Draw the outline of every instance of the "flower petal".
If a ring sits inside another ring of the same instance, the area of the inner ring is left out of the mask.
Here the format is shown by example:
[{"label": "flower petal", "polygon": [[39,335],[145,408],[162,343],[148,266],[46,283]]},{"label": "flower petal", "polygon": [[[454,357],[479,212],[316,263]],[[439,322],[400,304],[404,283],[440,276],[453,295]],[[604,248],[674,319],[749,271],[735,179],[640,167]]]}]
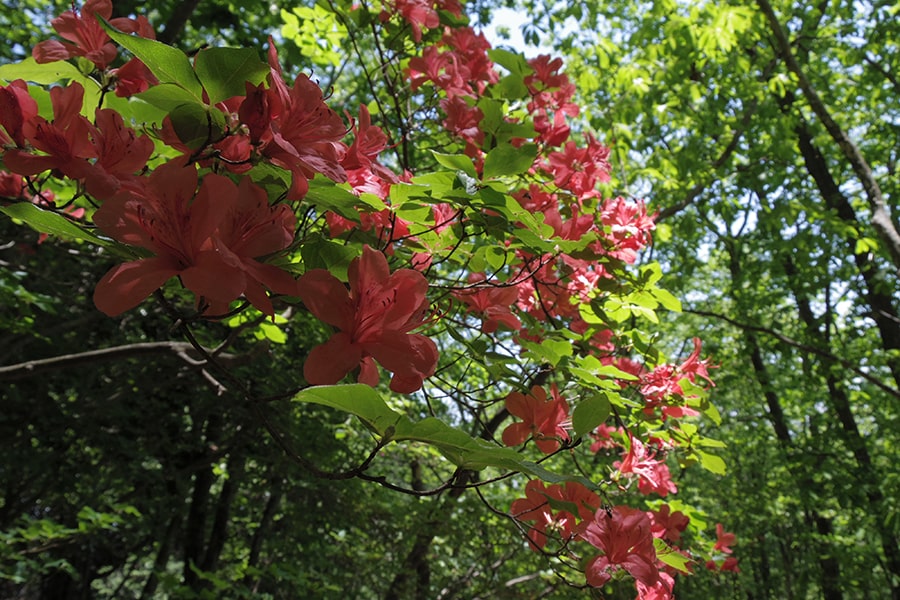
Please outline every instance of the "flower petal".
[{"label": "flower petal", "polygon": [[163,258],[155,257],[126,263],[116,266],[107,273],[96,286],[94,293],[94,302],[98,309],[110,316],[116,316],[136,306],[178,272],[173,263]]},{"label": "flower petal", "polygon": [[345,332],[337,332],[325,343],[315,347],[308,355],[303,368],[304,377],[309,384],[316,385],[326,385],[335,384],[352,370],[360,365],[363,357],[360,348],[352,344],[350,337]]}]

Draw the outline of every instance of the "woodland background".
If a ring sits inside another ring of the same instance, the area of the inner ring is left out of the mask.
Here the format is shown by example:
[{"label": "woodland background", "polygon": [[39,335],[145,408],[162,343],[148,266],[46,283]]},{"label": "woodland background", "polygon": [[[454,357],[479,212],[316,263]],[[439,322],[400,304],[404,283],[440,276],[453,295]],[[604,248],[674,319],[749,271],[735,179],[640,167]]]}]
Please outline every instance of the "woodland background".
[{"label": "woodland background", "polygon": [[[890,234],[900,195],[900,6],[893,2],[601,2],[569,3],[487,0],[467,5],[474,22],[489,23],[493,10],[506,5],[531,16],[524,39],[552,47],[577,85],[584,124],[613,148],[613,187],[624,196],[646,198],[659,220],[651,256],[663,264],[665,287],[684,300],[684,313],[665,315],[659,336],[684,340],[698,334],[716,365],[714,402],[724,417],[716,436],[729,445],[720,452],[730,470],[721,478],[695,468],[676,475],[689,495],[681,499],[713,514],[737,535],[740,575],[702,573],[678,581],[679,598],[898,598],[900,587],[900,316],[897,293],[900,245]],[[427,499],[403,496],[362,480],[319,480],[288,459],[270,438],[251,428],[243,407],[217,395],[184,365],[184,347],[173,343],[71,365],[67,369],[0,384],[0,399],[0,596],[33,595],[54,598],[179,596],[402,598],[570,598],[515,531],[470,493]],[[0,223],[0,364],[166,338],[169,322],[159,313],[113,321],[92,308],[89,287],[106,269],[53,239],[37,246],[36,233],[3,219]],[[153,3],[116,1],[117,14],[147,14],[162,39],[189,51],[205,44],[262,47],[271,33],[303,42],[281,44],[286,70],[314,72],[323,89],[340,89],[329,103],[355,113],[361,72],[348,67],[339,40],[317,28],[312,6],[281,2],[159,0]],[[20,59],[49,34],[49,20],[70,3],[25,1],[0,4],[1,62]],[[342,419],[324,410],[295,423],[291,435],[339,466],[347,444],[321,431]],[[269,378],[296,369],[291,357],[306,355],[301,330],[266,359]],[[421,466],[414,460],[393,465],[398,478],[421,484]],[[199,559],[199,570],[169,568],[185,551]],[[514,496],[501,487],[485,489],[494,505],[505,506]],[[27,560],[5,561],[4,548],[28,544]],[[253,356],[235,356],[234,369],[254,369]]]}]

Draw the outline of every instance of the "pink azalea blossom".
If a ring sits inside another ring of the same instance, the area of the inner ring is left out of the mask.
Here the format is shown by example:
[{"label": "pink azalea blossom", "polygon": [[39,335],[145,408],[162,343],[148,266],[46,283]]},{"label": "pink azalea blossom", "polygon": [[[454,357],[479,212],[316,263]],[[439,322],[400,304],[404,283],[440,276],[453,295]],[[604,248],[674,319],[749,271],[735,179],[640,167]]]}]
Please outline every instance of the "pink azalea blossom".
[{"label": "pink azalea blossom", "polygon": [[717,540],[714,546],[714,550],[722,552],[726,554],[731,554],[732,550],[730,546],[736,544],[736,536],[732,533],[725,532],[723,525],[720,523],[716,523],[716,530]]},{"label": "pink azalea blossom", "polygon": [[129,33],[137,33],[143,37],[154,37],[152,28],[146,18],[142,16],[137,19],[123,18],[112,19],[112,0],[87,0],[82,7],[80,14],[73,10],[67,11],[51,21],[51,25],[65,41],[50,40],[39,43],[33,50],[33,55],[37,63],[47,63],[82,56],[94,63],[98,69],[103,70],[116,58],[117,50],[106,32],[101,26],[98,17],[102,17],[119,30]]},{"label": "pink azalea blossom", "polygon": [[503,444],[516,447],[532,437],[540,451],[548,454],[559,449],[561,441],[566,441],[570,438],[568,431],[570,424],[568,403],[558,392],[554,383],[551,387],[551,398],[548,399],[547,394],[541,386],[534,386],[528,395],[517,392],[510,393],[506,399],[506,408],[512,415],[524,420],[507,426],[502,435]]},{"label": "pink azalea blossom", "polygon": [[[525,498],[516,500],[511,504],[510,514],[519,521],[534,521],[527,534],[535,550],[546,546],[548,529],[565,540],[580,532],[579,521],[590,520],[601,503],[598,496],[578,482],[568,482],[563,486],[556,484],[547,487],[541,480],[530,480],[525,487]],[[573,512],[563,509],[553,509],[550,505],[551,499],[556,501],[570,503],[577,509]]]},{"label": "pink azalea blossom", "polygon": [[159,167],[140,185],[131,184],[103,204],[94,215],[94,222],[104,232],[122,242],[150,250],[153,255],[116,266],[105,275],[95,289],[94,300],[98,308],[112,317],[132,308],[172,277],[178,276],[183,284],[216,313],[222,312],[230,302],[244,294],[250,302],[266,314],[273,314],[271,303],[263,291],[263,286],[277,293],[294,293],[296,285],[292,278],[272,267],[259,263],[256,259],[284,248],[292,242],[294,221],[287,206],[269,207],[263,191],[245,178],[238,187],[227,177],[207,173],[198,189],[197,168],[171,161]]},{"label": "pink azalea blossom", "polygon": [[630,448],[624,455],[622,461],[617,461],[613,465],[621,474],[633,474],[638,476],[639,491],[644,494],[656,493],[663,497],[677,492],[677,488],[672,480],[668,467],[663,461],[657,459],[640,440],[630,435]]},{"label": "pink azalea blossom", "polygon": [[[520,320],[512,312],[510,307],[515,304],[518,294],[515,285],[486,285],[453,292],[453,296],[465,304],[470,312],[482,315],[482,324],[481,331],[488,334],[493,333],[502,325],[516,332],[522,325]],[[484,275],[474,274],[470,278],[470,282],[476,283],[484,281]]]},{"label": "pink azalea blossom", "polygon": [[28,92],[26,81],[18,79],[5,86],[0,86],[0,146],[7,147],[25,147],[25,141],[24,126],[39,114],[37,103]]},{"label": "pink azalea blossom", "polygon": [[335,384],[352,370],[359,368],[359,382],[376,386],[379,378],[375,361],[394,374],[389,387],[396,392],[413,393],[422,387],[424,379],[434,373],[438,358],[437,346],[427,336],[409,333],[424,324],[429,312],[429,303],[426,294],[428,283],[423,274],[411,269],[400,269],[391,274],[386,259],[382,253],[365,246],[361,257],[352,262],[349,269],[349,289],[326,270],[314,269],[303,275],[298,282],[298,293],[307,307],[316,317],[338,329],[326,343],[313,348],[304,365],[304,376],[310,384]]},{"label": "pink azalea blossom", "polygon": [[668,504],[664,504],[658,510],[647,512],[652,524],[651,530],[654,537],[664,539],[672,542],[676,542],[680,540],[681,534],[686,528],[689,523],[689,519],[685,514],[680,511],[671,512],[671,508]]},{"label": "pink azalea blossom", "polygon": [[591,560],[584,571],[589,584],[596,587],[602,586],[611,579],[611,573],[621,567],[646,586],[654,587],[659,578],[650,520],[644,512],[627,506],[616,506],[609,511],[600,508],[581,534],[583,539],[604,553]]}]

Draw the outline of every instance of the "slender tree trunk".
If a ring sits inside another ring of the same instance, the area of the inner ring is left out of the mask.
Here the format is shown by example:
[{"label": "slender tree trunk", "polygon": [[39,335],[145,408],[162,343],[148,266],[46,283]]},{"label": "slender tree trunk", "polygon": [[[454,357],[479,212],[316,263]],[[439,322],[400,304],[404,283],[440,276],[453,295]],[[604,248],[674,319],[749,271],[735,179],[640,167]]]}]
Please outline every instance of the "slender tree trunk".
[{"label": "slender tree trunk", "polygon": [[158,34],[157,39],[161,42],[171,45],[175,45],[182,35],[185,27],[199,4],[201,0],[183,0],[175,3],[175,8],[164,26],[163,30]]},{"label": "slender tree trunk", "polygon": [[[195,590],[202,588],[202,584],[194,569],[201,569],[203,564],[210,496],[210,490],[215,478],[211,465],[208,461],[203,461],[203,465],[195,472],[193,490],[185,528],[183,581],[188,587]],[[205,428],[205,434],[196,436],[198,440],[216,441],[220,438],[222,419],[221,415],[213,414],[209,418]]]},{"label": "slender tree trunk", "polygon": [[201,567],[203,571],[215,571],[220,556],[226,542],[232,502],[243,478],[246,459],[242,456],[232,456],[228,464],[228,477],[222,487],[217,504],[205,556]]},{"label": "slender tree trunk", "polygon": [[176,513],[170,518],[169,523],[161,540],[154,562],[153,568],[142,590],[140,597],[141,600],[153,598],[158,584],[158,580],[157,573],[163,572],[168,562],[171,551],[171,543],[181,517]]},{"label": "slender tree trunk", "polygon": [[[385,600],[397,600],[406,596],[405,591],[409,589],[409,578],[415,574],[414,595],[415,600],[430,600],[430,581],[431,575],[430,564],[427,557],[431,544],[438,533],[442,523],[436,516],[442,514],[446,495],[441,495],[432,500],[432,507],[425,522],[417,530],[417,534],[412,547],[392,582],[385,595]],[[410,465],[411,469],[412,489],[421,490],[425,488],[421,475],[421,466],[418,460],[414,459]]]},{"label": "slender tree trunk", "polygon": [[858,236],[852,235],[849,231],[860,231],[863,227],[847,197],[842,192],[832,176],[824,157],[816,146],[806,124],[801,121],[795,129],[798,136],[798,145],[807,170],[815,182],[828,208],[834,210],[839,218],[850,226],[845,240],[849,251],[862,278],[865,286],[863,295],[869,307],[869,315],[875,323],[882,341],[882,346],[887,352],[887,363],[893,377],[895,386],[900,387],[900,347],[900,314],[897,310],[893,296],[879,276],[878,269],[870,253],[856,251]]},{"label": "slender tree trunk", "polygon": [[[748,350],[756,379],[762,389],[768,410],[769,418],[785,459],[785,464],[800,488],[807,489],[815,489],[819,487],[804,468],[796,464],[790,454],[794,445],[788,424],[782,406],[763,358],[758,340],[754,332],[745,329],[743,335],[745,344]],[[820,584],[824,600],[843,600],[840,582],[840,562],[836,560],[831,520],[821,514],[815,506],[803,506],[807,513],[815,523],[821,536],[817,546],[817,553],[820,570]],[[740,258],[735,243],[726,244],[729,254],[729,263],[733,284],[731,293],[740,307]]]},{"label": "slender tree trunk", "polygon": [[871,223],[892,259],[895,269],[900,270],[900,235],[885,204],[882,192],[869,165],[858,148],[846,133],[834,119],[824,102],[818,94],[796,57],[786,33],[768,0],[757,0],[758,5],[766,18],[774,38],[776,50],[789,69],[797,78],[798,84],[809,105],[836,144],[851,167],[865,190],[872,213]]},{"label": "slender tree trunk", "polygon": [[[819,363],[820,369],[828,390],[828,398],[841,426],[845,442],[855,459],[857,466],[857,476],[878,523],[886,523],[888,515],[884,497],[880,488],[881,476],[873,462],[866,442],[859,430],[845,386],[836,377],[833,364],[823,359]],[[892,600],[900,600],[900,551],[897,540],[890,527],[878,527],[882,550],[885,557],[885,568]],[[812,343],[824,347],[830,346],[830,340],[826,330],[824,333],[816,322],[809,300],[794,286],[792,290],[798,307],[799,316],[807,331],[807,335]],[[788,258],[785,262],[786,273],[796,269]],[[796,281],[795,277],[787,277],[790,282]],[[825,322],[830,322],[830,316],[826,315]]]},{"label": "slender tree trunk", "polygon": [[264,540],[266,539],[270,532],[270,528],[283,496],[283,480],[277,476],[270,482],[269,489],[269,497],[264,508],[258,525],[253,534],[250,545],[250,550],[248,558],[248,567],[254,567],[258,566]]}]

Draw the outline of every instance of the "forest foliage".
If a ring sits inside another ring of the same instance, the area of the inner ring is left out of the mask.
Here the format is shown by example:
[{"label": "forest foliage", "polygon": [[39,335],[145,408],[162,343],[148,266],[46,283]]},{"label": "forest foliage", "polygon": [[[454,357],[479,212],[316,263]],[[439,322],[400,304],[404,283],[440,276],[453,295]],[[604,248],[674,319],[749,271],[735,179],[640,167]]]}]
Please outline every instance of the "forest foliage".
[{"label": "forest foliage", "polygon": [[78,8],[40,4],[0,15],[22,37],[5,49],[0,138],[3,142],[3,299],[4,461],[0,515],[3,591],[30,597],[572,597],[727,597],[873,597],[900,589],[895,447],[900,341],[895,292],[900,252],[891,210],[896,186],[896,56],[890,6],[690,5],[519,5],[532,16],[525,37],[548,40],[563,59],[492,47],[475,27],[496,5],[398,0],[382,4],[330,2],[260,11],[256,3],[161,2],[147,14],[124,2],[91,1]]}]

